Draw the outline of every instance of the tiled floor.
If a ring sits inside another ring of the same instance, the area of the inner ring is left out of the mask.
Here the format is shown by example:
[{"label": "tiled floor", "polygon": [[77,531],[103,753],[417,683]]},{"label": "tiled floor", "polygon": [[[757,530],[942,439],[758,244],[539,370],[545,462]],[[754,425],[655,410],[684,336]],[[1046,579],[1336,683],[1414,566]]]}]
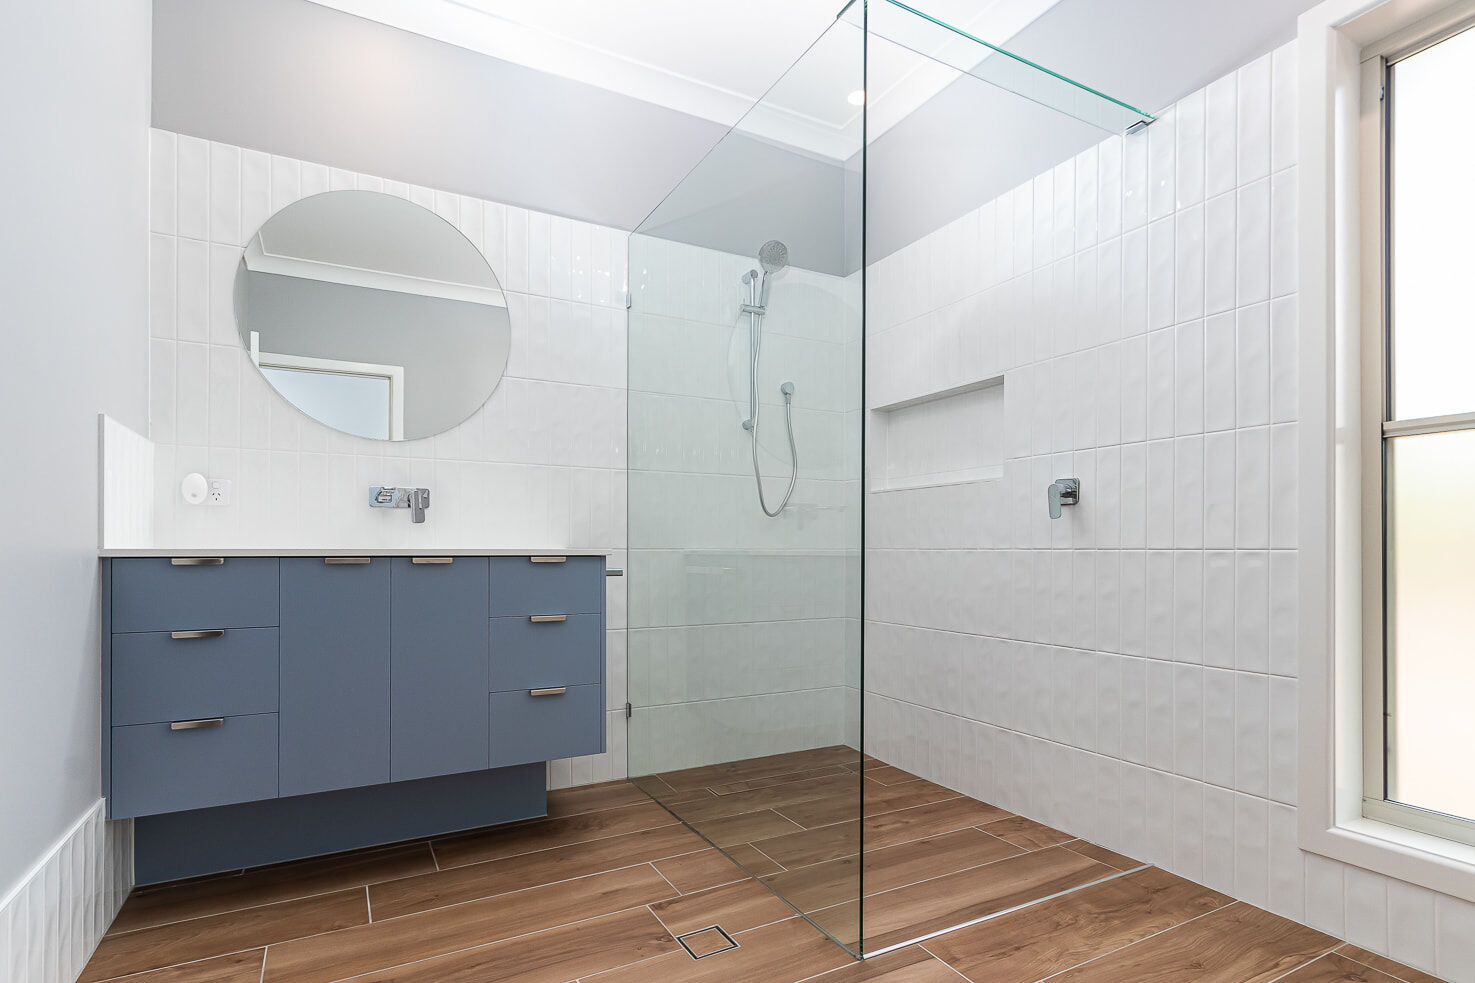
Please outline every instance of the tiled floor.
[{"label": "tiled floor", "polygon": [[[692,981],[871,983],[1034,983],[1049,976],[1066,983],[1435,983],[1432,978],[1165,873],[932,785],[896,769],[867,765],[866,927],[869,947],[1007,908],[1085,882],[1090,886],[859,963],[631,784],[622,782],[550,793],[548,819],[135,891],[82,976],[85,982],[127,978],[133,983],[327,983],[350,979],[380,983],[534,983]],[[695,811],[725,831],[743,863],[801,901],[837,934],[854,930],[855,794],[846,813],[832,800],[854,754],[825,750],[661,777],[662,794],[705,805]]]}]

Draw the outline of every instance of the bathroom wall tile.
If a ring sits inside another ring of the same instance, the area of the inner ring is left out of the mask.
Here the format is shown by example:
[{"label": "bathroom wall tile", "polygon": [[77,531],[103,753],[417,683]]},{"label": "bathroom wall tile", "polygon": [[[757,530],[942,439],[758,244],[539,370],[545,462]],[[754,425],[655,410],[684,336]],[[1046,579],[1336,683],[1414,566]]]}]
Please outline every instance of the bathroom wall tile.
[{"label": "bathroom wall tile", "polygon": [[273,155],[270,161],[271,210],[273,214],[301,198],[301,162],[290,158]]},{"label": "bathroom wall tile", "polygon": [[1235,812],[1233,792],[1213,785],[1203,785],[1204,802],[1203,817],[1204,862],[1202,883],[1212,889],[1232,895],[1234,891],[1235,851]]},{"label": "bathroom wall tile", "polygon": [[1296,804],[1299,747],[1298,740],[1298,718],[1297,685],[1295,680],[1282,677],[1269,677],[1269,798],[1290,805]]},{"label": "bathroom wall tile", "polygon": [[1147,130],[1148,146],[1147,151],[1148,201],[1147,218],[1153,221],[1171,215],[1175,207],[1176,133],[1176,112],[1170,108],[1160,114]]},{"label": "bathroom wall tile", "polygon": [[1235,484],[1236,544],[1240,549],[1263,549],[1269,546],[1269,469],[1270,461],[1268,428],[1261,427],[1236,431],[1236,478]]},{"label": "bathroom wall tile", "polygon": [[203,445],[207,442],[209,431],[209,349],[207,345],[181,342],[175,346],[176,383],[175,402],[175,438],[179,444]]},{"label": "bathroom wall tile", "polygon": [[1427,889],[1388,877],[1387,882],[1388,923],[1388,956],[1404,964],[1428,972],[1433,972],[1437,963],[1435,928],[1435,893]]},{"label": "bathroom wall tile", "polygon": [[1203,660],[1205,665],[1229,668],[1235,667],[1235,588],[1236,580],[1235,553],[1227,551],[1210,551],[1205,554],[1204,593],[1205,603]]},{"label": "bathroom wall tile", "polygon": [[210,270],[209,245],[201,240],[178,238],[175,245],[177,295],[175,309],[176,321],[175,335],[179,340],[204,343],[209,340],[209,302]]},{"label": "bathroom wall tile", "polygon": [[1305,922],[1305,857],[1299,847],[1296,811],[1291,807],[1273,802],[1269,806],[1269,858],[1270,866],[1267,907],[1274,913],[1299,922]]},{"label": "bathroom wall tile", "polygon": [[1235,796],[1235,879],[1234,896],[1256,906],[1265,907],[1268,902],[1269,880],[1269,824],[1268,803],[1262,798],[1241,794]]},{"label": "bathroom wall tile", "polygon": [[1268,553],[1244,550],[1236,553],[1235,620],[1236,667],[1240,670],[1261,673],[1268,672],[1268,614],[1269,574]]},{"label": "bathroom wall tile", "polygon": [[149,314],[150,336],[159,339],[173,339],[176,335],[176,313],[177,271],[176,240],[175,236],[152,233],[150,238],[149,269],[150,273]]},{"label": "bathroom wall tile", "polygon": [[1156,121],[1150,127],[1122,137],[1122,228],[1124,232],[1143,227],[1148,220],[1148,194],[1149,180],[1148,167],[1150,131],[1160,125],[1160,121]]},{"label": "bathroom wall tile", "polygon": [[150,129],[150,228],[153,232],[173,236],[177,231],[176,217],[177,139],[174,133],[154,129]]},{"label": "bathroom wall tile", "polygon": [[1237,187],[1238,125],[1238,104],[1237,75],[1232,73],[1208,85],[1205,91],[1205,195],[1210,198],[1233,190]]},{"label": "bathroom wall tile", "polygon": [[1205,185],[1205,158],[1206,94],[1204,90],[1198,90],[1180,100],[1175,106],[1176,164],[1175,188],[1177,208],[1183,209],[1203,201]]},{"label": "bathroom wall tile", "polygon": [[177,232],[180,236],[203,241],[210,237],[210,145],[202,139],[181,135],[177,137],[177,167],[176,182]]},{"label": "bathroom wall tile", "polygon": [[1271,160],[1271,55],[1265,55],[1240,69],[1237,74],[1237,144],[1237,170],[1239,184],[1244,185],[1270,174]]},{"label": "bathroom wall tile", "polygon": [[1204,206],[1204,309],[1206,314],[1215,314],[1230,310],[1235,306],[1237,298],[1237,225],[1236,220],[1237,198],[1234,193],[1224,193],[1209,199]]},{"label": "bathroom wall tile", "polygon": [[1204,545],[1205,497],[1205,442],[1203,437],[1195,435],[1177,438],[1174,442],[1173,464],[1174,470],[1172,513],[1174,521],[1173,544],[1177,549],[1201,549]]},{"label": "bathroom wall tile", "polygon": [[1203,781],[1227,789],[1233,788],[1235,783],[1236,699],[1236,678],[1234,673],[1223,669],[1205,668],[1202,676],[1203,732]]},{"label": "bathroom wall tile", "polygon": [[1253,672],[1241,672],[1236,674],[1236,763],[1235,786],[1237,790],[1250,796],[1265,797],[1269,790],[1269,706],[1268,677]]},{"label": "bathroom wall tile", "polygon": [[1355,945],[1379,953],[1386,953],[1388,949],[1388,916],[1387,877],[1350,865],[1345,871],[1345,932],[1347,939]]},{"label": "bathroom wall tile", "polygon": [[1205,261],[1206,254],[1205,233],[1205,212],[1201,203],[1179,210],[1176,216],[1175,249],[1175,321],[1180,322],[1201,317],[1205,311]]},{"label": "bathroom wall tile", "polygon": [[1270,428],[1270,546],[1276,549],[1295,549],[1298,540],[1299,492],[1298,474],[1299,462],[1298,428],[1295,423],[1277,425]]},{"label": "bathroom wall tile", "polygon": [[1175,222],[1170,216],[1153,221],[1148,228],[1148,328],[1157,329],[1168,327],[1175,323]]},{"label": "bathroom wall tile", "polygon": [[1442,895],[1436,898],[1435,911],[1435,927],[1438,948],[1435,971],[1451,983],[1470,983],[1475,980],[1475,904]]},{"label": "bathroom wall tile", "polygon": [[243,239],[249,241],[273,213],[271,193],[271,157],[264,153],[243,148],[240,159],[241,191],[240,214],[240,232]]},{"label": "bathroom wall tile", "polygon": [[214,242],[239,246],[244,244],[241,222],[241,149],[224,144],[210,143],[209,148],[209,237]]},{"label": "bathroom wall tile", "polygon": [[242,359],[237,349],[211,345],[209,350],[208,383],[208,439],[210,444],[234,447],[240,440],[239,402],[239,383]]},{"label": "bathroom wall tile", "polygon": [[1296,44],[1293,40],[1272,52],[1271,87],[1271,170],[1278,171],[1295,164],[1298,158],[1297,138],[1298,132],[1298,70],[1296,58]]},{"label": "bathroom wall tile", "polygon": [[1306,925],[1337,937],[1343,937],[1345,929],[1345,893],[1344,864],[1313,853],[1305,853],[1305,857]]},{"label": "bathroom wall tile", "polygon": [[1230,430],[1205,434],[1203,448],[1203,475],[1202,484],[1203,506],[1203,545],[1210,549],[1229,549],[1235,547],[1236,499],[1236,434]]},{"label": "bathroom wall tile", "polygon": [[1237,302],[1241,307],[1269,299],[1271,294],[1271,186],[1268,178],[1263,178],[1251,184],[1241,186],[1238,192],[1236,238],[1237,276]]},{"label": "bathroom wall tile", "polygon": [[1269,289],[1272,297],[1281,297],[1294,293],[1298,288],[1299,246],[1297,197],[1298,190],[1296,169],[1289,168],[1276,173],[1271,179],[1269,227],[1270,275]]},{"label": "bathroom wall tile", "polygon": [[1270,417],[1273,422],[1288,422],[1297,419],[1299,392],[1299,326],[1297,297],[1292,295],[1276,299],[1270,306]]}]

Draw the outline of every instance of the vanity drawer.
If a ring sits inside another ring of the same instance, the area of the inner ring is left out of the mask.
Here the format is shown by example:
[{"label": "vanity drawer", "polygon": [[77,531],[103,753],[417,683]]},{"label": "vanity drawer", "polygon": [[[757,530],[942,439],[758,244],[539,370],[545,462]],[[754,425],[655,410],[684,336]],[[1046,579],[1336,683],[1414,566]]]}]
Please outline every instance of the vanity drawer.
[{"label": "vanity drawer", "polygon": [[604,558],[597,556],[569,557],[491,557],[491,612],[493,616],[508,616],[544,614],[596,614],[603,611],[605,593]]},{"label": "vanity drawer", "polygon": [[206,632],[159,632],[124,634],[113,637],[112,721],[117,726],[194,718],[271,713],[277,711],[278,685],[278,630],[274,628],[216,629]]},{"label": "vanity drawer", "polygon": [[603,750],[604,718],[602,686],[594,685],[568,686],[564,692],[535,695],[529,690],[493,693],[490,697],[491,731],[491,767],[498,767],[599,753]]},{"label": "vanity drawer", "polygon": [[278,562],[276,558],[229,557],[221,558],[134,558],[113,560],[112,630],[119,633],[224,628],[270,627],[278,625]]},{"label": "vanity drawer", "polygon": [[112,728],[112,782],[111,817],[116,819],[196,809],[241,802],[275,798],[278,793],[278,717],[273,713],[222,718],[218,725],[173,729],[179,725],[166,722]]},{"label": "vanity drawer", "polygon": [[[596,614],[552,615],[492,618],[490,623],[491,689],[496,691],[555,686],[597,683],[601,680],[602,618]],[[538,620],[534,618],[564,618],[560,621]]]}]

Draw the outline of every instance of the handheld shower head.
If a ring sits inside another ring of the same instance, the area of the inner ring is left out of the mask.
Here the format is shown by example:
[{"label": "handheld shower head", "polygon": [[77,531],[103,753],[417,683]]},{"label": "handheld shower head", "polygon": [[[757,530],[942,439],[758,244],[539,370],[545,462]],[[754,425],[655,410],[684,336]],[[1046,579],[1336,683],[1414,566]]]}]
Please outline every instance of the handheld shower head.
[{"label": "handheld shower head", "polygon": [[776,274],[786,269],[789,264],[789,254],[788,247],[782,242],[778,240],[770,240],[762,245],[759,251],[759,260],[765,274]]},{"label": "handheld shower head", "polygon": [[760,264],[764,272],[761,283],[759,306],[767,308],[770,284],[769,277],[781,274],[789,267],[789,248],[780,240],[769,240],[760,247],[759,258]]}]

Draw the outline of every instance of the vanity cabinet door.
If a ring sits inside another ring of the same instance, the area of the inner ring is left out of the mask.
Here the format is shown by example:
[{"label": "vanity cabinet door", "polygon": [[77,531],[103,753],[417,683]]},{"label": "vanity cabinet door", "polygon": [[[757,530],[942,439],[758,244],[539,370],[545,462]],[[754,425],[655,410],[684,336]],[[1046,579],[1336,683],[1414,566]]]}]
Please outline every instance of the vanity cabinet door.
[{"label": "vanity cabinet door", "polygon": [[489,636],[489,565],[486,557],[397,557],[392,560],[391,645],[392,688],[390,724],[391,780],[401,781],[489,768]]},{"label": "vanity cabinet door", "polygon": [[280,694],[280,795],[290,796],[384,783],[390,781],[390,559],[381,557],[347,559],[289,558],[281,559]]}]

